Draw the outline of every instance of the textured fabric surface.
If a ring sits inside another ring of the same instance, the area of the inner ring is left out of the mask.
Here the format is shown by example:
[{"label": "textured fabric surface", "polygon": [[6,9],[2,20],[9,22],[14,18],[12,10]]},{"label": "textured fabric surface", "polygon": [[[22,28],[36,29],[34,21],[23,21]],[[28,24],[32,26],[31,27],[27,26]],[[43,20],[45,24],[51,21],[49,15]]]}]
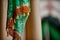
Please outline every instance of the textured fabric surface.
[{"label": "textured fabric surface", "polygon": [[30,13],[30,9],[31,11],[30,6],[30,0],[8,0],[8,4],[7,17],[7,25],[6,23],[7,34],[8,40],[21,40],[21,38],[23,31],[25,27],[26,22]]}]

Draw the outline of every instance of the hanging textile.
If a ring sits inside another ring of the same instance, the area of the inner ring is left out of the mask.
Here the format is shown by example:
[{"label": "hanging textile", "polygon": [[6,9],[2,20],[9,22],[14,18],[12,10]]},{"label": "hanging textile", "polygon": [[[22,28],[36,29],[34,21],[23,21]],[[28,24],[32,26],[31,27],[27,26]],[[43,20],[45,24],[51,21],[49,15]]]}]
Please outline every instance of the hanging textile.
[{"label": "hanging textile", "polygon": [[41,0],[40,3],[40,10],[42,22],[41,21],[42,25],[42,39],[45,40],[60,40],[60,8],[59,4],[60,6],[60,1],[56,0],[43,0],[45,1]]},{"label": "hanging textile", "polygon": [[6,23],[7,34],[8,40],[21,40],[21,38],[23,31],[25,27],[26,22],[30,13],[30,0],[8,0],[8,4],[7,17],[7,25]]},{"label": "hanging textile", "polygon": [[[59,19],[57,19],[53,17],[45,17],[47,18],[43,18],[42,21],[42,31],[43,35],[42,33],[43,37],[42,35],[43,39],[44,40],[46,40],[47,35],[48,36],[47,32],[49,32],[49,36],[50,36],[49,40],[60,40],[60,24],[58,20]],[[45,35],[45,33],[46,33],[46,34]]]}]

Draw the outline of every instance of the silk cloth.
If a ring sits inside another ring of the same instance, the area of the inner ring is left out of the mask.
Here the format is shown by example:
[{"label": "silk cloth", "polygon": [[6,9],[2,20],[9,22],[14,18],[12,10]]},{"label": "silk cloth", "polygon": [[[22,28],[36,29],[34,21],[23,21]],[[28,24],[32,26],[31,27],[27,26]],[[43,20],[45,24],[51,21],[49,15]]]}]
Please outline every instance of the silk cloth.
[{"label": "silk cloth", "polygon": [[21,40],[21,38],[23,31],[25,27],[26,22],[30,13],[30,0],[8,0],[8,4],[7,17],[7,21],[6,25],[7,33],[8,40]]}]

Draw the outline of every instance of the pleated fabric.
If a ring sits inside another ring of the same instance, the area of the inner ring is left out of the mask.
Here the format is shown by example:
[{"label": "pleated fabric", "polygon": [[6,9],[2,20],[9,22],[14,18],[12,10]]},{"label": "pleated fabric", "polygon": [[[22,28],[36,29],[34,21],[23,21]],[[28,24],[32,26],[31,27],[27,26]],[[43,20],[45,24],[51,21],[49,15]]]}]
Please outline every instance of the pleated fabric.
[{"label": "pleated fabric", "polygon": [[7,17],[7,21],[6,25],[7,33],[8,40],[21,40],[21,38],[23,31],[25,27],[26,22],[30,13],[31,8],[30,7],[30,0],[8,0],[8,4]]}]

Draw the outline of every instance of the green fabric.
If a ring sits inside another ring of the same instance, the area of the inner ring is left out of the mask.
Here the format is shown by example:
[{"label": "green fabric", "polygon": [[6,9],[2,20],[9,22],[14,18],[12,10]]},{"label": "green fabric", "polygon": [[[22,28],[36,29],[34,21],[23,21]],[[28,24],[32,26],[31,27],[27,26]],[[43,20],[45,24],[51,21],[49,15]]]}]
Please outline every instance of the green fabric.
[{"label": "green fabric", "polygon": [[60,40],[60,33],[56,30],[58,29],[51,27],[54,26],[50,24],[49,27],[50,25],[49,29],[50,27],[50,32],[53,39],[54,40]]},{"label": "green fabric", "polygon": [[[47,19],[43,19],[42,22],[42,39],[45,40],[46,40],[45,37],[46,37],[45,32],[46,32],[45,30],[46,26],[49,30],[50,38],[50,40],[60,40],[60,33],[55,27],[55,25],[51,24]],[[52,20],[53,20],[53,19],[52,18]]]},{"label": "green fabric", "polygon": [[48,20],[44,20],[43,22],[42,20],[42,39],[45,40],[46,38],[46,33],[48,29],[49,32],[49,24]]},{"label": "green fabric", "polygon": [[13,7],[13,0],[8,0],[8,10],[7,17],[8,19],[12,17],[13,17],[13,10],[14,12]]},{"label": "green fabric", "polygon": [[[22,40],[20,39],[17,38],[20,37],[18,38],[20,38],[21,35],[22,37],[23,31],[25,28],[26,22],[30,13],[31,8],[30,7],[30,0],[8,0],[8,4],[7,17],[7,27],[6,25],[7,29],[7,33],[10,35],[13,35],[13,40],[17,39],[18,40]],[[16,36],[17,37],[14,37],[14,33],[16,35],[18,35],[18,37]]]},{"label": "green fabric", "polygon": [[28,17],[29,16],[22,16],[20,13],[19,17],[21,18],[17,19],[16,18],[16,22],[14,28],[15,26],[16,31],[20,33],[22,36],[23,31],[25,27],[26,21]]}]

